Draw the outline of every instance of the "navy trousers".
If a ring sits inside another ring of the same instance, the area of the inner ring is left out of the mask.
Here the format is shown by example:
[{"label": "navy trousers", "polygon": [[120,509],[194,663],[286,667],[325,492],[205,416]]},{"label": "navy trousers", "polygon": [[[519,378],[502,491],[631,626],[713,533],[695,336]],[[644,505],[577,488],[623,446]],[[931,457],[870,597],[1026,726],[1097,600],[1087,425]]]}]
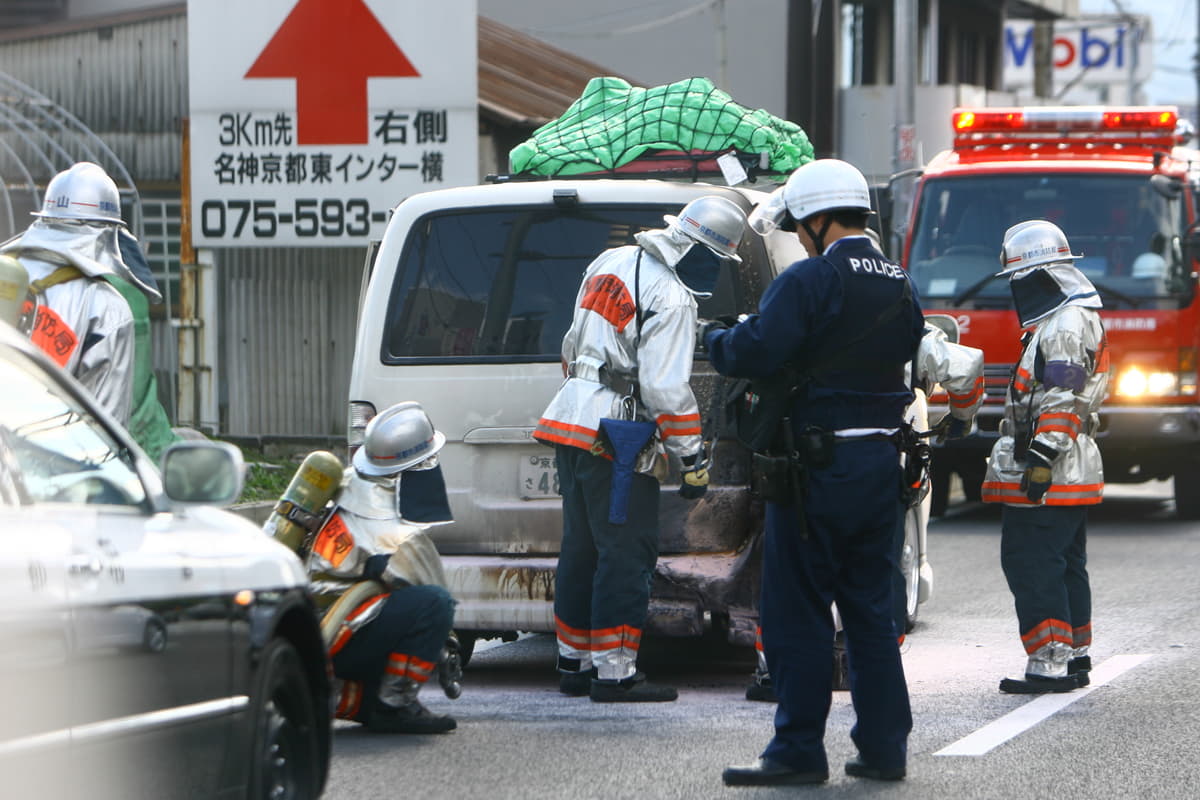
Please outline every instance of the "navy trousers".
[{"label": "navy trousers", "polygon": [[379,615],[351,637],[344,647],[333,656],[332,665],[338,679],[362,681],[365,698],[375,699],[382,677],[392,654],[407,656],[432,664],[437,664],[453,624],[454,602],[449,593],[441,586],[425,585],[404,587],[391,591]]},{"label": "navy trousers", "polygon": [[558,445],[555,452],[563,505],[563,535],[557,567],[554,609],[562,654],[562,644],[589,651],[602,677],[625,677],[607,674],[610,670],[626,672],[634,664],[647,611],[652,579],[658,552],[659,483],[652,475],[634,474],[625,524],[609,523],[612,462],[576,447]]},{"label": "navy trousers", "polygon": [[830,468],[811,471],[804,506],[807,537],[801,538],[795,507],[767,503],[763,579],[760,615],[765,656],[779,702],[775,718],[775,734],[762,755],[799,771],[823,771],[829,768],[823,741],[831,701],[834,628],[830,604],[836,600],[846,637],[851,696],[857,719],[850,735],[865,761],[874,767],[889,768],[905,766],[912,718],[894,622],[893,594],[894,550],[901,476],[896,448],[887,441],[839,442]]},{"label": "navy trousers", "polygon": [[1021,637],[1027,653],[1032,653],[1048,642],[1056,641],[1076,647],[1091,645],[1091,590],[1087,571],[1086,538],[1087,506],[1071,507],[1045,506],[1018,507],[1005,505],[1002,511],[1001,565],[1014,600]]}]

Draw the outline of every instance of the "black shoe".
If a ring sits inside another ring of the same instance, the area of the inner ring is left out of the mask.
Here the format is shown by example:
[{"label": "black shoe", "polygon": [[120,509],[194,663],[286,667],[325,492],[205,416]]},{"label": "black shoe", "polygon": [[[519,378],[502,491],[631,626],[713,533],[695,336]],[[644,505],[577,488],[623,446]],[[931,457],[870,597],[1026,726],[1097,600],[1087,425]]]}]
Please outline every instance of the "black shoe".
[{"label": "black shoe", "polygon": [[867,778],[876,780],[893,781],[904,779],[906,775],[906,770],[904,766],[888,768],[874,767],[864,762],[860,755],[844,763],[844,768],[847,775],[855,777]]},{"label": "black shoe", "polygon": [[589,694],[592,679],[595,674],[595,669],[581,672],[560,672],[559,689],[562,694],[570,696],[583,696]]},{"label": "black shoe", "polygon": [[1092,666],[1090,656],[1081,656],[1070,660],[1067,665],[1068,675],[1074,675],[1077,680],[1078,687],[1084,687],[1090,685],[1090,679],[1089,674]]},{"label": "black shoe", "polygon": [[1070,675],[1059,678],[1053,678],[1026,673],[1024,679],[1010,678],[1001,679],[999,688],[1001,692],[1016,694],[1030,694],[1063,693],[1072,691],[1080,686],[1076,675]]},{"label": "black shoe", "polygon": [[747,686],[745,693],[746,700],[761,702],[777,703],[778,699],[769,680],[760,683],[757,679],[756,681]]},{"label": "black shoe", "polygon": [[394,707],[379,702],[373,707],[366,721],[367,728],[372,731],[382,733],[397,733],[430,734],[450,732],[456,728],[456,721],[450,716],[433,714],[419,702],[415,700],[406,706]]},{"label": "black shoe", "polygon": [[649,684],[642,673],[639,672],[629,678],[622,680],[605,680],[597,678],[592,680],[590,686],[590,697],[593,702],[669,702],[677,699],[677,691],[673,688]]},{"label": "black shoe", "polygon": [[765,758],[759,758],[754,764],[728,767],[722,773],[723,784],[732,786],[816,784],[825,782],[828,778],[828,771],[799,771]]}]

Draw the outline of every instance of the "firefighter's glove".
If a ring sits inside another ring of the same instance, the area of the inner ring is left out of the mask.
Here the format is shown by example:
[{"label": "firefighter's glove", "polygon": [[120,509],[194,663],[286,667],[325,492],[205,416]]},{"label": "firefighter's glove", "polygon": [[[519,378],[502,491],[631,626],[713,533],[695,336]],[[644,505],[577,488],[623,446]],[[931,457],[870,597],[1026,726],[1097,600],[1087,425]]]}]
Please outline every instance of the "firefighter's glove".
[{"label": "firefighter's glove", "polygon": [[708,469],[701,467],[696,469],[689,470],[682,473],[682,479],[679,491],[680,496],[688,500],[697,500],[704,496],[707,490],[709,482]]},{"label": "firefighter's glove", "polygon": [[719,319],[714,320],[698,319],[696,327],[696,332],[697,348],[707,351],[707,336],[712,332],[718,330],[723,330],[729,327],[725,322]]},{"label": "firefighter's glove", "polygon": [[968,422],[959,419],[947,414],[945,418],[936,425],[936,430],[935,443],[940,445],[949,440],[955,440],[964,438],[968,435],[971,426]]},{"label": "firefighter's glove", "polygon": [[1026,462],[1026,468],[1021,480],[1020,487],[1030,501],[1035,504],[1041,504],[1046,493],[1051,486],[1052,478],[1051,465],[1041,456],[1031,450],[1027,455]]},{"label": "firefighter's glove", "polygon": [[681,483],[679,491],[680,496],[688,500],[695,500],[701,498],[706,492],[709,482],[709,477],[706,460],[701,459],[699,455],[683,457],[683,470],[681,474]]}]

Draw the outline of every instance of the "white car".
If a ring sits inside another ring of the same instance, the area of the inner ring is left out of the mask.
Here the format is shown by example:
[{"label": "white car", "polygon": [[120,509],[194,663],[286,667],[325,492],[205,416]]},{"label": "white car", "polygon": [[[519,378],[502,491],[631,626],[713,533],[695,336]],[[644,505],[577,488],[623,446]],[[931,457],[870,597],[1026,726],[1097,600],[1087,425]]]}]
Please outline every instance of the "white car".
[{"label": "white car", "polygon": [[[530,438],[538,419],[562,380],[560,349],[584,269],[603,249],[632,243],[637,231],[664,226],[663,218],[701,195],[720,194],[748,211],[775,186],[757,189],[638,178],[511,181],[430,192],[410,197],[395,208],[382,242],[371,249],[363,285],[349,393],[348,445],[358,446],[369,418],[403,399],[420,401],[448,440],[440,456],[456,523],[432,531],[458,604],[455,624],[467,654],[474,639],[522,631],[553,632],[553,586],[562,526],[553,450]],[[726,431],[715,445],[711,489],[694,504],[677,497],[678,474],[665,480],[660,507],[660,551],[645,629],[659,635],[697,636],[713,628],[737,644],[754,644],[761,555],[762,505],[748,491],[749,453]],[[724,271],[712,298],[700,301],[701,318],[752,312],[775,274],[806,255],[795,235],[776,231],[768,237],[746,236],[739,250],[741,266]],[[926,513],[919,507],[911,512],[908,554],[910,619],[927,596],[931,574],[924,554]],[[713,396],[724,384],[701,353],[697,355],[691,381],[703,415],[709,416]]]},{"label": "white car", "polygon": [[241,490],[241,454],[229,444],[184,441],[166,451],[162,474],[81,387],[7,324],[0,323],[0,637],[0,684],[7,688],[0,720],[0,770],[4,797],[73,798],[318,798],[324,783],[331,749],[327,661],[304,571],[295,556],[246,520],[213,506],[230,503]]}]

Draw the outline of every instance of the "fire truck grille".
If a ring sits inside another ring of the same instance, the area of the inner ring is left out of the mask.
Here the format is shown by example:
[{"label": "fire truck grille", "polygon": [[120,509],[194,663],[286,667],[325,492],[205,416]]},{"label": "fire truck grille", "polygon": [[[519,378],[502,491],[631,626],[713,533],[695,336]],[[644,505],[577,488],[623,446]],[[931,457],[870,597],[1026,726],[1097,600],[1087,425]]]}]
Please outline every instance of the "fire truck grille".
[{"label": "fire truck grille", "polygon": [[985,364],[984,371],[984,379],[987,396],[985,405],[1003,405],[1012,371],[1013,364]]}]

